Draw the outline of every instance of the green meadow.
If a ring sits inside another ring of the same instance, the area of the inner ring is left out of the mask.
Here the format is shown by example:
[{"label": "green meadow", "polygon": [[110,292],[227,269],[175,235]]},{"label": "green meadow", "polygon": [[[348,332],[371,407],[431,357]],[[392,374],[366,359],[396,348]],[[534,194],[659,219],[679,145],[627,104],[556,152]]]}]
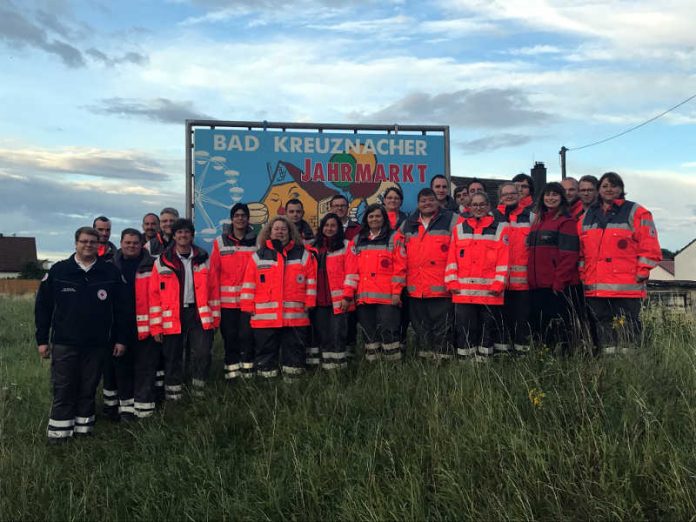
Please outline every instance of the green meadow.
[{"label": "green meadow", "polygon": [[636,355],[594,359],[584,357],[558,358],[541,349],[522,359],[496,359],[487,364],[422,362],[411,357],[399,364],[355,362],[345,373],[311,372],[296,384],[255,380],[228,385],[222,378],[220,338],[216,336],[215,371],[205,399],[189,397],[177,404],[167,404],[152,418],[119,425],[98,417],[94,436],[54,447],[46,444],[46,427],[50,405],[49,362],[38,359],[33,338],[33,300],[3,297],[0,301],[0,521],[32,520],[347,520],[696,520],[696,325],[693,319],[656,309],[646,314],[644,344]]}]

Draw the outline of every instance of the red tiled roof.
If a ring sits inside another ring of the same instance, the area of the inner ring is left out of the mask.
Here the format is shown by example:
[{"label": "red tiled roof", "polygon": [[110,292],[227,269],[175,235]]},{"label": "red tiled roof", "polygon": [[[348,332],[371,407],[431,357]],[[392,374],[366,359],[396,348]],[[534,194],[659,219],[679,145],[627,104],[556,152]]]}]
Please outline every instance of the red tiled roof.
[{"label": "red tiled roof", "polygon": [[674,275],[674,267],[675,263],[674,260],[663,260],[657,264],[672,275]]}]

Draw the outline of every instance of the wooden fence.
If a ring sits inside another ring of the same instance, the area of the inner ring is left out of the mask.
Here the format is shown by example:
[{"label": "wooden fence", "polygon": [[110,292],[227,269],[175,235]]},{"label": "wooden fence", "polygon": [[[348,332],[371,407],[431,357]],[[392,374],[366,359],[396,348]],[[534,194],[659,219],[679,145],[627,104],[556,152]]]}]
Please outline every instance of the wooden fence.
[{"label": "wooden fence", "polygon": [[39,286],[40,282],[39,280],[2,279],[0,279],[0,295],[28,295],[35,294]]}]

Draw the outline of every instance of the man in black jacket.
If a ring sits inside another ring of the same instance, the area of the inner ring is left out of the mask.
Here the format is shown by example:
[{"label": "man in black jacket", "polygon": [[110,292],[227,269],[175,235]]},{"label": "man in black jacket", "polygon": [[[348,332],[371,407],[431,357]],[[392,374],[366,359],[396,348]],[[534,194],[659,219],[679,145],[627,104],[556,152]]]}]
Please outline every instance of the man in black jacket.
[{"label": "man in black jacket", "polygon": [[36,339],[40,356],[46,358],[52,357],[51,374],[53,389],[53,401],[47,433],[50,442],[63,442],[75,434],[88,434],[92,432],[95,420],[95,394],[101,375],[103,357],[110,352],[117,356],[124,354],[128,326],[129,304],[126,285],[118,269],[112,264],[97,256],[99,233],[91,227],[82,227],[75,232],[75,253],[69,258],[55,264],[41,282],[35,305]]}]

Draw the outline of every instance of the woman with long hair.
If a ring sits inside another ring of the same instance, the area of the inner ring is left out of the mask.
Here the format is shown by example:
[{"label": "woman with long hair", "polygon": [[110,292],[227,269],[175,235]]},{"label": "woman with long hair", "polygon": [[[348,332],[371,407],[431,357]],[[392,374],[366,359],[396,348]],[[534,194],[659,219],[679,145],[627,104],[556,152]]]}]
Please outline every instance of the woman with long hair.
[{"label": "woman with long hair", "polygon": [[[315,257],[317,264],[317,305],[310,313],[312,332],[312,344],[307,353],[307,362],[308,366],[321,364],[323,369],[338,369],[347,367],[346,343],[347,339],[347,315],[342,307],[343,289],[345,278],[345,264],[348,242],[344,238],[344,231],[340,218],[335,213],[329,213],[321,219],[316,237],[308,248]],[[353,305],[348,309],[354,309]]]},{"label": "woman with long hair", "polygon": [[397,360],[401,358],[399,337],[400,323],[400,296],[405,284],[405,273],[395,267],[397,241],[397,234],[391,229],[387,212],[382,205],[373,204],[368,206],[363,215],[361,231],[350,244],[347,262],[343,308],[347,311],[353,300],[357,305],[358,320],[365,335],[365,356],[368,361],[374,361],[382,355],[388,360]]},{"label": "woman with long hair", "polygon": [[576,221],[571,215],[564,188],[560,183],[552,182],[545,186],[537,201],[534,220],[527,241],[529,249],[528,262],[528,279],[530,291],[531,315],[532,330],[542,342],[553,349],[560,344],[562,354],[569,349],[575,332],[574,316],[571,303],[570,287],[578,282],[578,272],[577,268],[579,248]]},{"label": "woman with long hair", "polygon": [[623,179],[616,172],[606,172],[599,180],[599,199],[587,209],[578,227],[580,235],[580,272],[589,309],[596,323],[599,348],[605,354],[626,352],[637,347],[640,340],[641,326],[639,317],[642,301],[646,296],[646,284],[650,271],[658,264],[662,257],[656,229],[651,213],[639,204],[625,199]]},{"label": "woman with long hair", "polygon": [[250,322],[253,329],[256,346],[255,365],[259,376],[267,377],[277,377],[279,359],[284,377],[293,378],[303,373],[305,368],[305,353],[308,339],[309,311],[316,303],[316,260],[305,247],[297,229],[284,216],[276,216],[264,227],[259,235],[256,251],[247,265],[240,295],[241,310],[252,314]]}]

